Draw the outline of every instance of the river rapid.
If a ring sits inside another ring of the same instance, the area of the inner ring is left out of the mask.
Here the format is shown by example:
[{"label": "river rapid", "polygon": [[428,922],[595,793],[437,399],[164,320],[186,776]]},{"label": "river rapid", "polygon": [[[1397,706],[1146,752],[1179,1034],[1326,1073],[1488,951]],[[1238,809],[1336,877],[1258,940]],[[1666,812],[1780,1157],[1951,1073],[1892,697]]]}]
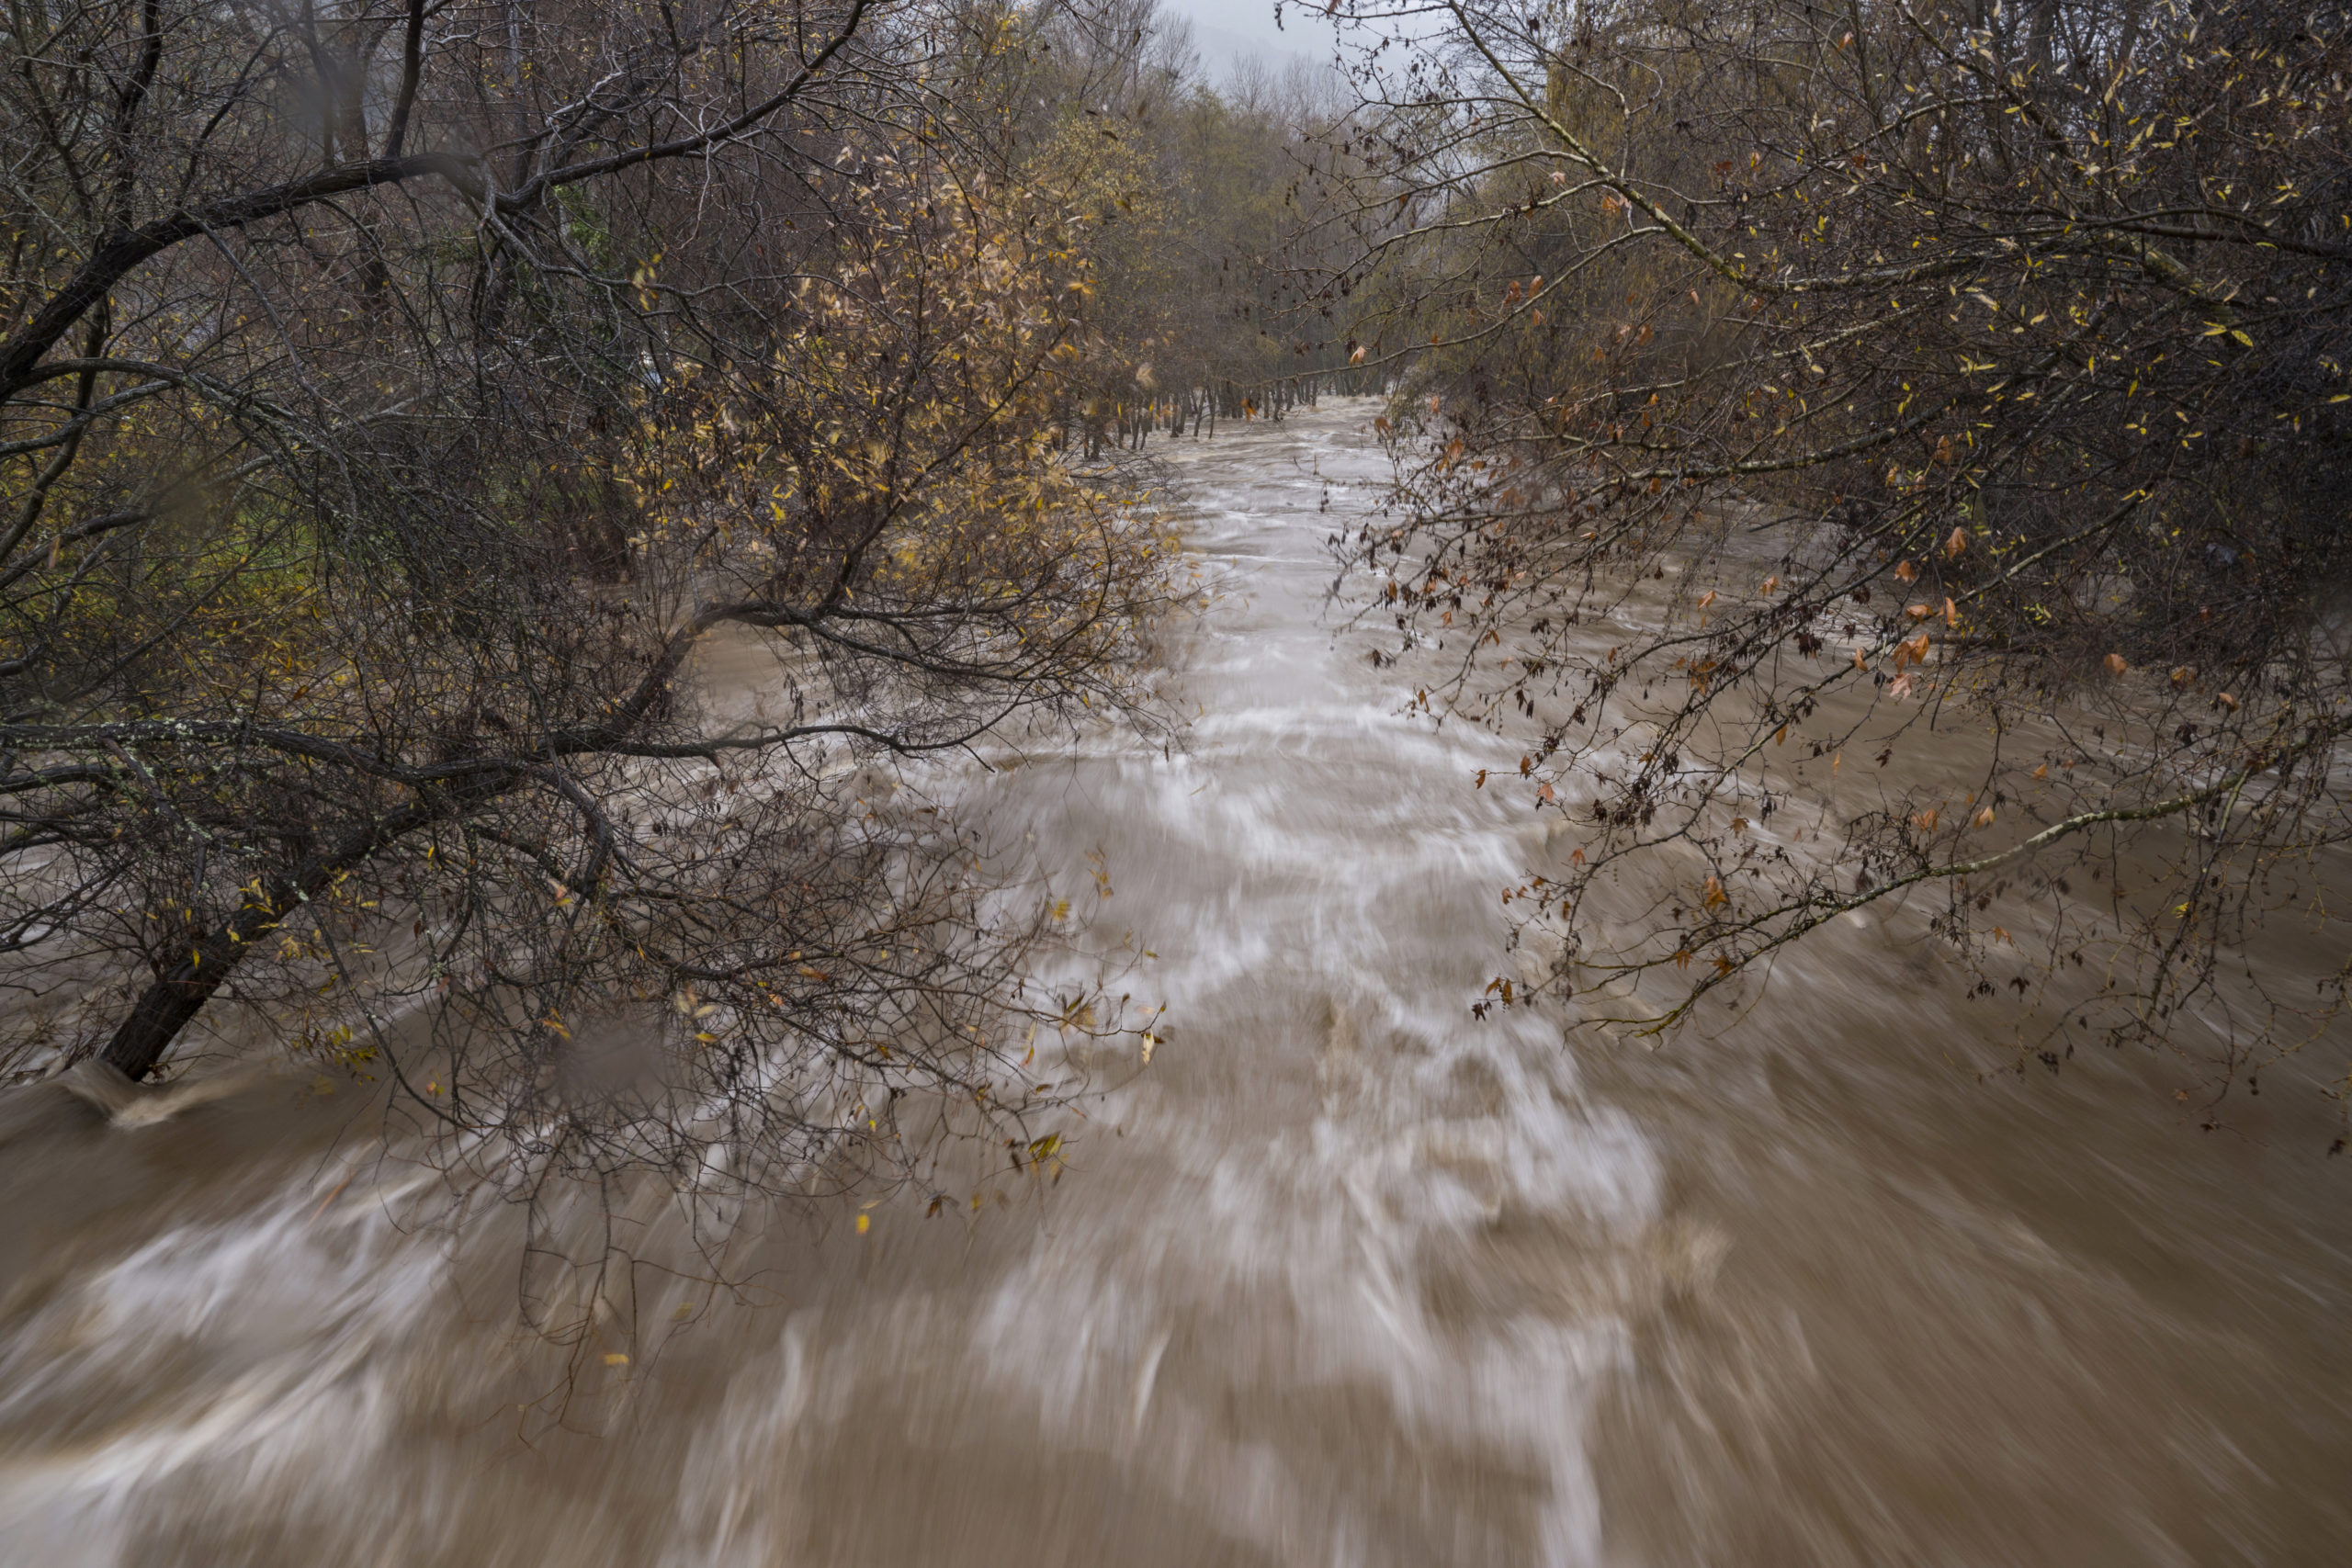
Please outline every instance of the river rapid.
[{"label": "river rapid", "polygon": [[[1892,927],[1840,927],[1792,962],[1752,1011],[1650,1051],[1521,1007],[1474,1021],[1467,1006],[1507,960],[1499,892],[1557,847],[1523,793],[1470,787],[1476,771],[1516,761],[1507,740],[1402,716],[1397,675],[1330,604],[1327,537],[1375,505],[1385,470],[1362,403],[1168,444],[1211,604],[1174,649],[1189,730],[1168,750],[1110,735],[969,784],[971,807],[1089,897],[1087,941],[1133,955],[1118,986],[1171,1011],[1154,1055],[1098,1060],[1060,1181],[1019,1183],[974,1215],[885,1201],[861,1235],[843,1213],[782,1217],[754,1251],[742,1300],[649,1274],[629,1306],[662,1333],[556,1350],[519,1327],[509,1217],[424,1218],[435,1182],[371,1151],[348,1100],[307,1073],[220,1074],[114,1114],[49,1087],[0,1106],[0,1564],[1019,1565],[2312,1564],[2352,1560],[2352,1159],[2332,1159],[2315,1083],[2267,1074],[2258,1115],[2211,1134],[2172,1101],[2163,1063],[2107,1057],[2024,1083],[1934,957]],[[649,1256],[673,1219],[634,1215]]]}]

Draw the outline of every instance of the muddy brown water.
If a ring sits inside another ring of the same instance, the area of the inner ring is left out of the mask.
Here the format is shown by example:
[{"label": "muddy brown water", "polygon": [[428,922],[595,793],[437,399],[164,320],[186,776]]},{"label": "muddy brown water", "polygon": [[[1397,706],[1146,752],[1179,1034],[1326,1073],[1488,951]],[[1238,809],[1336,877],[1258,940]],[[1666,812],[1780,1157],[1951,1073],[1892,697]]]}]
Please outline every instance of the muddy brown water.
[{"label": "muddy brown water", "polygon": [[[1114,891],[1090,917],[1097,939],[1150,949],[1124,983],[1172,1010],[1154,1060],[1102,1062],[1065,1179],[952,1219],[887,1202],[862,1236],[840,1214],[782,1218],[751,1255],[751,1298],[721,1300],[659,1272],[637,1281],[631,1359],[592,1341],[567,1359],[517,1328],[511,1219],[432,1220],[430,1173],[407,1171],[305,1070],[201,1077],[119,1116],[46,1088],[0,1105],[0,1562],[51,1564],[2005,1564],[2324,1563],[2352,1560],[2352,1161],[2328,1160],[2320,1066],[2267,1077],[2260,1118],[2210,1134],[2171,1101],[2163,1061],[2104,1058],[2036,1082],[2000,1076],[1993,1022],[1897,928],[1841,926],[1791,964],[1755,1010],[1656,1052],[1577,1034],[1523,1009],[1476,1023],[1465,1005],[1501,961],[1501,889],[1546,848],[1525,800],[1467,786],[1507,744],[1399,717],[1395,681],[1327,611],[1326,534],[1372,502],[1382,469],[1356,404],[1168,447],[1216,602],[1179,649],[1193,733],[1170,754],[1109,737],[974,785],[975,805],[1080,884],[1095,851]],[[658,1206],[633,1216],[648,1256],[678,1221]]]}]

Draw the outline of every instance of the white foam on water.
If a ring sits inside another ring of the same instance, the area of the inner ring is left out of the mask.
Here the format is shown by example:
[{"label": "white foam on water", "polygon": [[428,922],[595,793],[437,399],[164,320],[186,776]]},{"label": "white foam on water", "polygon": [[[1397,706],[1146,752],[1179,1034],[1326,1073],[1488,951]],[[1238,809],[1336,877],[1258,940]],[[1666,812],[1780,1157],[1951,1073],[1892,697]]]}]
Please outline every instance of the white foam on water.
[{"label": "white foam on water", "polygon": [[[962,1274],[865,1272],[830,1305],[733,1316],[717,1404],[670,1409],[654,1383],[605,1441],[678,1483],[660,1537],[673,1566],[797,1563],[831,1502],[808,1478],[842,1444],[886,1453],[983,1443],[1007,1423],[1038,1446],[989,1485],[1042,1488],[1068,1453],[1272,1562],[1591,1563],[1600,1534],[1588,1433],[1598,1388],[1627,1355],[1623,1280],[1660,1205],[1658,1162],[1627,1118],[1587,1097],[1555,1029],[1517,1010],[1477,1021],[1467,1009],[1502,962],[1498,890],[1520,874],[1541,825],[1469,778],[1509,761],[1493,739],[1402,717],[1394,673],[1371,671],[1361,637],[1325,615],[1325,534],[1347,521],[1308,461],[1364,491],[1380,466],[1327,413],[1176,450],[1197,491],[1193,536],[1216,600],[1186,643],[1183,686],[1204,712],[1171,754],[1094,738],[991,784],[988,808],[1074,878],[1095,848],[1118,891],[1095,914],[1094,933],[1156,950],[1126,984],[1172,1010],[1161,1056],[1090,1106],[1070,1173],[1043,1203],[1002,1223]],[[0,1560],[94,1564],[130,1562],[140,1535],[202,1511],[225,1537],[294,1509],[347,1561],[549,1562],[560,1546],[500,1493],[499,1433],[458,1438],[418,1416],[449,1409],[450,1272],[437,1240],[403,1235],[377,1203],[344,1201],[320,1217],[318,1177],[67,1277],[0,1342],[0,1428],[21,1435],[0,1466]],[[85,1434],[61,1435],[77,1401],[116,1414]],[[560,1547],[568,1562],[597,1555],[593,1515]],[[955,1515],[941,1511],[933,1561],[956,1560]],[[497,1334],[466,1324],[465,1354],[489,1356]],[[1030,1561],[1074,1561],[1072,1543],[1037,1540]],[[944,1223],[924,1246],[956,1246]]]},{"label": "white foam on water", "polygon": [[389,1224],[373,1191],[332,1207],[310,1190],[288,1190],[217,1222],[175,1226],[111,1262],[72,1276],[0,1344],[0,1429],[28,1429],[77,1415],[76,1405],[104,1404],[110,1417],[77,1439],[0,1461],[0,1562],[107,1564],[130,1561],[132,1527],[164,1497],[209,1496],[216,1507],[344,1488],[363,1510],[375,1491],[410,1382],[411,1328],[437,1311],[446,1277],[434,1247]]},{"label": "white foam on water", "polygon": [[[1173,1052],[1193,1071],[1163,1089],[1148,1074],[1095,1111],[1090,1167],[978,1299],[939,1290],[860,1303],[855,1324],[795,1319],[775,1352],[738,1381],[695,1449],[680,1565],[773,1562],[786,1540],[750,1501],[838,1438],[837,1427],[885,1393],[892,1409],[989,1409],[1057,1446],[1108,1457],[1127,1485],[1198,1502],[1230,1538],[1283,1561],[1394,1561],[1378,1499],[1350,1495],[1336,1457],[1351,1446],[1328,1417],[1285,1417],[1283,1408],[1354,1401],[1391,1429],[1391,1441],[1476,1465],[1497,1453],[1543,1479],[1536,1559],[1562,1565],[1597,1561],[1599,1513],[1585,1437],[1597,1386],[1623,1356],[1624,1326],[1604,1281],[1658,1209],[1658,1167],[1624,1117],[1583,1097],[1556,1030],[1521,1013],[1474,1021],[1479,976],[1499,961],[1498,892],[1524,866],[1531,826],[1468,788],[1477,765],[1497,765],[1489,739],[1413,727],[1394,712],[1394,686],[1357,678],[1363,653],[1317,604],[1320,487],[1285,471],[1327,430],[1257,437],[1249,457],[1209,448],[1200,459],[1210,469],[1253,462],[1262,479],[1202,499],[1193,541],[1217,564],[1220,598],[1194,641],[1187,694],[1205,706],[1181,757],[1114,755],[1073,763],[1060,794],[1035,772],[1023,774],[1012,800],[1073,861],[1102,835],[1118,892],[1100,924],[1127,924],[1162,954],[1147,999],[1173,1005]],[[1447,1315],[1430,1303],[1433,1265],[1476,1275],[1487,1236],[1505,1216],[1583,1234],[1585,1268],[1568,1269],[1545,1303]],[[1476,1519],[1447,1561],[1480,1561]],[[1295,1097],[1288,1113],[1253,1114],[1251,1099]],[[1325,466],[1374,459],[1323,446]],[[1448,1503],[1430,1502],[1441,1548]],[[1334,1453],[1315,1451],[1318,1418]]]}]

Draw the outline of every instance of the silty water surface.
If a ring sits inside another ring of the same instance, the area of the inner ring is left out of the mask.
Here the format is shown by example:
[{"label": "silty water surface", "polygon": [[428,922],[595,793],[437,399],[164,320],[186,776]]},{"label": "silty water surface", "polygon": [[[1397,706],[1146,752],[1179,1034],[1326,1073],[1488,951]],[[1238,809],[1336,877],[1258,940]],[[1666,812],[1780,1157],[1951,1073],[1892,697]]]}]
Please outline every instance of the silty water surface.
[{"label": "silty water surface", "polygon": [[[1109,736],[972,785],[998,832],[1026,835],[1068,886],[1103,874],[1087,940],[1136,955],[1120,986],[1172,1010],[1153,1061],[1099,1059],[1068,1173],[967,1217],[885,1203],[861,1236],[838,1215],[782,1226],[758,1255],[757,1300],[713,1304],[687,1280],[640,1279],[639,1318],[686,1325],[626,1364],[555,1353],[513,1327],[516,1277],[494,1215],[467,1247],[403,1221],[432,1179],[370,1158],[300,1078],[262,1080],[142,1126],[121,1125],[58,1095],[17,1104],[0,1156],[0,1237],[11,1285],[0,1315],[0,1562],[119,1563],[1198,1564],[2329,1562],[2346,1540],[2347,1224],[2339,1178],[2300,1122],[2260,1147],[2199,1138],[2125,1069],[2018,1089],[1980,1082],[1933,964],[1886,933],[1842,931],[1734,1031],[1656,1053],[1565,1038],[1559,1019],[1515,1010],[1476,1022],[1467,1005],[1503,966],[1500,889],[1555,849],[1524,796],[1469,787],[1475,771],[1516,761],[1501,740],[1400,717],[1397,681],[1329,610],[1326,536],[1373,503],[1384,469],[1359,404],[1168,446],[1214,604],[1177,649],[1191,733],[1169,753]],[[558,1425],[545,1395],[569,1375],[575,1393]],[[649,1256],[673,1218],[640,1215]]]}]

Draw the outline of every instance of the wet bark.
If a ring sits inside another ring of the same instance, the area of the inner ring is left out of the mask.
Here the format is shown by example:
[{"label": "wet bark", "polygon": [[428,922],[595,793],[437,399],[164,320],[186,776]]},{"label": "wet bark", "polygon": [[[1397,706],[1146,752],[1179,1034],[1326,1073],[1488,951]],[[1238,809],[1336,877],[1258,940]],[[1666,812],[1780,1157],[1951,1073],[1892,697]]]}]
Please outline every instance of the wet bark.
[{"label": "wet bark", "polygon": [[420,802],[395,811],[357,830],[332,849],[305,861],[292,875],[271,885],[261,897],[249,901],[231,920],[199,939],[188,955],[161,976],[139,998],[101,1054],[101,1058],[136,1082],[155,1068],[176,1037],[235,972],[244,953],[311,898],[325,891],[337,877],[406,834],[447,813],[448,807]]}]

